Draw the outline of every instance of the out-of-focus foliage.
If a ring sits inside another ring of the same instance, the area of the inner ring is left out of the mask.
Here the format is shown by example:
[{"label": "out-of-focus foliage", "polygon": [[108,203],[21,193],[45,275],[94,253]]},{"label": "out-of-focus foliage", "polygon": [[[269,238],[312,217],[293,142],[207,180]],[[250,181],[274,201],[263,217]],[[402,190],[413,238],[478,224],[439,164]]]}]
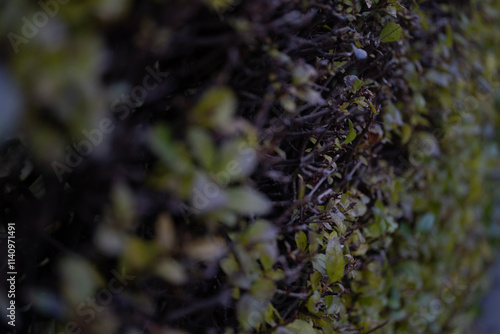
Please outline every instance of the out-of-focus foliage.
[{"label": "out-of-focus foliage", "polygon": [[499,164],[497,143],[500,84],[498,72],[500,4],[497,0],[451,2],[390,0],[284,1],[66,1],[28,2],[24,0],[0,4],[0,32],[9,37],[2,42],[0,81],[6,103],[0,128],[11,139],[2,143],[0,173],[1,223],[16,222],[18,230],[18,331],[25,333],[251,333],[465,333],[478,310],[473,305],[485,285],[484,272],[499,234],[495,203],[498,199],[494,169]]}]

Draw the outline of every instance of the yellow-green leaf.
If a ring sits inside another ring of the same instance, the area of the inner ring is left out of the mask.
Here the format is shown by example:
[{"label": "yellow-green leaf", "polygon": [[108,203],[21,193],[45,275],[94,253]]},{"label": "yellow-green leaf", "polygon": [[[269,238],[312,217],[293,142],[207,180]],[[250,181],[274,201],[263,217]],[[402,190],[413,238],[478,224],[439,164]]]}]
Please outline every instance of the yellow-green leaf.
[{"label": "yellow-green leaf", "polygon": [[411,137],[412,131],[411,127],[407,124],[403,124],[401,131],[401,138],[402,144],[404,144],[408,143]]},{"label": "yellow-green leaf", "polygon": [[197,105],[193,109],[191,115],[193,121],[203,126],[220,130],[226,130],[231,128],[231,120],[235,112],[237,104],[237,100],[235,95],[231,89],[227,87],[220,87],[218,88],[213,88],[207,91],[201,98]]},{"label": "yellow-green leaf", "polygon": [[307,247],[307,238],[306,234],[302,231],[299,231],[295,236],[295,240],[298,248],[302,251],[305,251]]},{"label": "yellow-green leaf", "polygon": [[348,120],[349,126],[349,132],[344,141],[343,144],[348,144],[353,141],[356,137],[356,132],[354,128],[353,124],[351,120]]},{"label": "yellow-green leaf", "polygon": [[157,275],[165,280],[170,283],[177,285],[183,284],[187,280],[188,276],[187,275],[184,267],[179,263],[172,259],[168,258],[163,260],[157,264],[154,270]]},{"label": "yellow-green leaf", "polygon": [[254,214],[258,215],[267,213],[271,208],[271,203],[264,195],[249,187],[238,187],[236,188],[232,188],[227,190],[227,194],[228,198],[227,208],[235,211],[241,214]]},{"label": "yellow-green leaf", "polygon": [[273,281],[263,278],[258,278],[253,284],[250,290],[250,292],[255,299],[263,301],[264,300],[270,299],[274,294],[276,287]]},{"label": "yellow-green leaf", "polygon": [[213,165],[215,158],[215,147],[212,138],[207,131],[201,128],[197,127],[193,127],[188,130],[187,136],[190,145],[192,154],[205,169],[210,170]]},{"label": "yellow-green leaf", "polygon": [[176,243],[177,241],[175,227],[171,217],[169,214],[164,213],[159,216],[156,221],[155,227],[156,235],[156,239],[161,249],[165,251],[169,252],[175,249]]},{"label": "yellow-green leaf", "polygon": [[402,37],[403,31],[400,25],[392,22],[386,25],[381,32],[379,38],[380,41],[385,43],[397,41],[398,40]]},{"label": "yellow-green leaf", "polygon": [[339,238],[331,238],[328,243],[326,250],[325,265],[327,274],[331,283],[333,283],[341,279],[344,275],[344,268],[345,264],[344,257]]},{"label": "yellow-green leaf", "polygon": [[285,327],[287,329],[286,330],[282,332],[288,334],[290,333],[297,334],[315,334],[317,333],[313,326],[309,323],[305,321],[300,319],[296,319],[296,320],[289,324]]}]

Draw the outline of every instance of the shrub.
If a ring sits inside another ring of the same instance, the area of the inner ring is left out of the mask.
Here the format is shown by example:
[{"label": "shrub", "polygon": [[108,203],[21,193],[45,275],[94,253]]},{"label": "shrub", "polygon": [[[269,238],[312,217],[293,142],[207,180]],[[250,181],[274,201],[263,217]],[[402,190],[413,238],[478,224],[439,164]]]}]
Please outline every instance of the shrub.
[{"label": "shrub", "polygon": [[[24,332],[134,332],[275,333],[464,333],[475,316],[477,292],[484,289],[484,275],[498,232],[494,203],[498,196],[491,174],[499,159],[496,142],[498,85],[497,44],[498,1],[468,1],[452,4],[436,1],[356,0],[328,1],[188,1],[57,3],[57,13],[29,39],[10,13],[22,13],[18,6],[6,5],[4,26],[25,39],[10,34],[4,46],[16,52],[2,57],[11,70],[4,80],[24,95],[22,100],[11,93],[10,101],[24,111],[20,132],[2,146],[2,221],[15,221],[18,227],[18,283],[22,292],[16,303],[34,306],[18,316]],[[45,30],[59,23],[65,33],[49,39]],[[6,127],[14,126],[15,117],[10,117]],[[48,10],[32,7],[35,14]]]}]

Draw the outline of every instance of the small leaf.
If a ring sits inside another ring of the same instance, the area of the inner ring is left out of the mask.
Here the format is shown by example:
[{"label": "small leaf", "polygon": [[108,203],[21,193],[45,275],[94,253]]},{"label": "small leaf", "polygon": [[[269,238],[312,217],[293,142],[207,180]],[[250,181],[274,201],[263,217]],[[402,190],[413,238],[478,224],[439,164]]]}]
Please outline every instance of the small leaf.
[{"label": "small leaf", "polygon": [[397,10],[402,10],[407,9],[398,2],[400,1],[396,1],[393,5],[395,6]]},{"label": "small leaf", "polygon": [[213,165],[215,156],[215,148],[211,137],[208,132],[201,128],[197,127],[193,127],[189,129],[187,136],[191,149],[192,154],[197,160],[206,170],[210,170]]},{"label": "small leaf", "polygon": [[321,288],[321,284],[322,276],[320,272],[316,271],[314,273],[310,275],[310,281],[312,286],[312,290],[316,290]]},{"label": "small leaf", "polygon": [[367,52],[365,50],[358,48],[353,44],[351,44],[353,51],[354,54],[356,58],[361,60],[367,58]]},{"label": "small leaf", "polygon": [[403,124],[401,131],[401,138],[402,144],[404,144],[408,143],[411,137],[412,131],[411,127],[407,124]]},{"label": "small leaf", "polygon": [[155,269],[155,273],[166,281],[175,285],[179,285],[184,283],[188,277],[186,273],[185,268],[177,262],[172,259],[164,259],[156,265]]},{"label": "small leaf", "polygon": [[214,87],[205,92],[198,103],[193,109],[191,115],[193,121],[203,126],[220,130],[229,130],[231,127],[231,120],[235,112],[237,105],[237,100],[235,95],[231,89],[227,87]]},{"label": "small leaf", "polygon": [[114,223],[118,226],[124,229],[132,229],[132,227],[135,215],[134,200],[134,195],[132,191],[123,183],[118,183],[113,186],[111,193],[113,204],[113,210],[115,218]]},{"label": "small leaf", "polygon": [[378,112],[374,105],[373,105],[371,101],[368,101],[369,107],[370,105],[371,111],[374,113],[372,114],[377,114]]},{"label": "small leaf", "polygon": [[345,217],[340,211],[336,211],[331,213],[332,220],[335,224],[336,225],[336,229],[339,233],[343,233],[346,231],[346,227],[344,223]]},{"label": "small leaf", "polygon": [[386,7],[385,11],[390,15],[395,18],[397,18],[397,13],[396,8],[397,7],[390,5]]},{"label": "small leaf", "polygon": [[64,296],[69,303],[76,305],[89,296],[93,295],[96,288],[102,283],[102,279],[89,262],[85,260],[77,258],[63,258],[60,263],[60,275],[61,277],[63,290],[62,291]]},{"label": "small leaf", "polygon": [[261,301],[270,299],[274,294],[276,287],[273,281],[263,278],[258,278],[253,284],[250,290],[250,292],[254,298]]},{"label": "small leaf", "polygon": [[174,225],[170,215],[164,213],[159,216],[156,221],[155,227],[156,235],[156,239],[159,245],[163,250],[168,252],[174,250],[176,245],[176,233]]},{"label": "small leaf", "polygon": [[157,244],[150,241],[146,241],[141,239],[137,237],[130,237],[126,245],[124,253],[122,254],[121,263],[123,267],[132,269],[141,270],[149,266],[154,262],[159,250],[159,248]]},{"label": "small leaf", "polygon": [[381,32],[379,38],[380,41],[385,43],[392,42],[396,41],[402,37],[403,31],[400,25],[392,22],[386,25]]},{"label": "small leaf", "polygon": [[196,173],[194,183],[191,192],[191,207],[201,213],[205,213],[217,210],[223,208],[228,202],[228,196],[222,188],[206,174],[200,171]]},{"label": "small leaf", "polygon": [[234,182],[246,179],[254,170],[258,163],[256,149],[242,138],[224,143],[219,152],[219,156],[217,160],[214,164],[214,173],[210,173],[218,182],[221,186],[225,187]]},{"label": "small leaf", "polygon": [[238,263],[235,258],[231,253],[228,257],[220,261],[220,266],[226,275],[230,277],[237,273],[239,269],[239,267]]},{"label": "small leaf", "polygon": [[[344,83],[346,84],[346,88],[353,93],[356,93],[362,85],[362,83],[360,79],[357,76],[353,75],[348,75],[344,77]],[[349,106],[349,103],[345,104],[342,105],[346,107]]]},{"label": "small leaf", "polygon": [[328,307],[325,312],[328,314],[330,314],[338,316],[342,316],[346,313],[346,309],[344,304],[340,298],[336,296],[328,295],[330,296],[326,296],[324,300]]},{"label": "small leaf", "polygon": [[283,320],[280,315],[278,311],[273,306],[270,302],[268,305],[268,307],[265,313],[265,322],[270,325],[272,326],[276,326],[276,323],[275,318],[278,318],[281,324],[282,322],[283,324]]},{"label": "small leaf", "polygon": [[306,304],[306,306],[309,312],[316,315],[320,312],[320,306],[324,305],[322,301],[320,293],[316,290],[309,298]]},{"label": "small leaf", "polygon": [[263,195],[255,190],[249,187],[238,187],[236,188],[228,189],[227,192],[228,203],[227,204],[227,208],[231,209],[241,214],[257,214],[255,215],[266,214],[271,208],[271,204],[269,200]]},{"label": "small leaf", "polygon": [[355,98],[353,102],[359,106],[358,108],[361,107],[361,108],[365,108],[369,107],[369,104],[367,102],[365,97],[364,96],[360,96],[356,98]]},{"label": "small leaf", "polygon": [[295,236],[295,240],[298,248],[302,251],[305,251],[307,247],[307,237],[304,231],[299,231]]},{"label": "small leaf", "polygon": [[345,262],[344,257],[339,238],[333,238],[328,241],[326,250],[326,254],[325,261],[326,271],[331,283],[333,283],[341,279],[344,275],[344,270]]},{"label": "small leaf", "polygon": [[282,333],[305,334],[315,334],[317,333],[313,326],[309,323],[305,321],[300,319],[296,319],[296,320],[289,324],[285,327],[287,330],[282,332],[278,331],[278,333]]},{"label": "small leaf", "polygon": [[200,261],[214,261],[220,259],[227,251],[225,243],[221,238],[210,238],[201,238],[193,241],[188,244],[185,251],[188,258]]},{"label": "small leaf", "polygon": [[250,244],[260,242],[264,242],[269,243],[276,239],[277,232],[276,228],[268,222],[263,220],[257,220],[250,225],[245,232],[244,235],[246,242]]},{"label": "small leaf", "polygon": [[344,141],[343,144],[348,144],[352,142],[356,137],[356,132],[354,129],[354,128],[353,124],[351,120],[348,120],[349,126],[349,132]]},{"label": "small leaf", "polygon": [[156,125],[150,134],[150,145],[155,152],[170,169],[182,175],[192,172],[192,166],[188,152],[183,145],[178,144],[173,141],[171,131],[166,125]]},{"label": "small leaf", "polygon": [[[354,88],[353,92],[355,93],[356,92],[363,86],[363,82],[362,81],[358,79],[359,80],[356,80],[354,84]],[[364,97],[363,98],[364,100]]]}]

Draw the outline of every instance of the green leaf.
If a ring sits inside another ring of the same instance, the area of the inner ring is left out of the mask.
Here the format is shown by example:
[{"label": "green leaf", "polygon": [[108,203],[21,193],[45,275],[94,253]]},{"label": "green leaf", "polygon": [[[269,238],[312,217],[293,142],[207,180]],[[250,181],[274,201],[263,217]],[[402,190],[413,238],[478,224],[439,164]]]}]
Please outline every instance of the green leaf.
[{"label": "green leaf", "polygon": [[135,215],[134,204],[134,195],[132,191],[125,184],[120,182],[114,185],[112,189],[111,193],[113,204],[113,209],[115,217],[115,223],[124,229],[133,229],[132,225],[134,220]]},{"label": "green leaf", "polygon": [[192,172],[193,168],[187,149],[181,144],[173,141],[170,129],[166,126],[161,124],[155,126],[150,134],[150,138],[149,138],[151,147],[155,152],[170,169],[180,174],[186,174]]},{"label": "green leaf", "polygon": [[386,25],[381,32],[379,38],[380,41],[385,43],[397,41],[398,40],[402,37],[403,31],[400,25],[392,22]]},{"label": "green leaf", "polygon": [[187,280],[188,276],[187,275],[184,267],[179,263],[172,259],[164,259],[156,265],[155,270],[155,274],[164,279],[168,282],[177,285],[183,284]]},{"label": "green leaf", "polygon": [[159,246],[163,251],[168,252],[175,250],[177,241],[176,235],[175,226],[171,217],[169,214],[164,213],[160,215],[157,219],[155,224],[156,240]]},{"label": "green leaf", "polygon": [[260,300],[267,300],[271,298],[274,294],[276,287],[273,281],[263,278],[258,278],[253,284],[250,290],[250,292],[255,299]]},{"label": "green leaf", "polygon": [[85,260],[77,258],[64,258],[59,262],[61,280],[63,285],[63,293],[67,302],[76,305],[90,296],[95,294],[95,289],[102,284],[102,279],[89,262]]},{"label": "green leaf", "polygon": [[268,222],[264,220],[257,220],[251,224],[247,229],[244,234],[244,240],[250,244],[260,242],[264,242],[268,243],[275,240],[277,233],[277,229],[272,225]]},{"label": "green leaf", "polygon": [[305,321],[300,319],[296,319],[296,320],[286,326],[287,331],[283,331],[283,333],[300,334],[317,334],[317,332],[311,324]]},{"label": "green leaf", "polygon": [[390,15],[395,18],[397,18],[397,13],[396,8],[397,7],[390,5],[386,7],[385,11]]},{"label": "green leaf", "polygon": [[231,183],[246,179],[254,170],[258,163],[257,158],[256,148],[250,145],[247,141],[242,138],[238,138],[224,143],[218,152],[219,154],[217,159],[214,163],[214,176],[218,181],[221,186],[227,186]]},{"label": "green leaf", "polygon": [[231,277],[232,276],[239,271],[239,267],[238,263],[235,258],[234,255],[230,254],[226,258],[220,261],[220,266],[221,268],[227,276]]},{"label": "green leaf", "polygon": [[227,194],[228,202],[226,207],[235,211],[241,214],[249,215],[253,214],[260,215],[268,213],[271,208],[271,203],[265,196],[260,193],[249,187],[238,187],[236,188],[228,189],[226,193]]},{"label": "green leaf", "polygon": [[326,252],[326,256],[325,261],[326,271],[331,283],[333,283],[339,280],[344,276],[344,272],[345,262],[344,257],[339,238],[333,238],[328,241]]},{"label": "green leaf", "polygon": [[327,275],[325,261],[326,263],[326,255],[322,253],[318,253],[320,254],[316,254],[312,261],[313,268],[317,271],[321,273],[323,275]]},{"label": "green leaf", "polygon": [[403,124],[402,128],[401,129],[401,138],[402,144],[404,144],[408,143],[410,139],[412,134],[412,130],[410,126],[407,124]]},{"label": "green leaf", "polygon": [[268,307],[265,313],[265,322],[270,325],[272,326],[276,326],[276,323],[275,318],[278,318],[279,322],[283,324],[283,320],[280,315],[278,311],[273,307],[271,303],[270,304],[269,302]]},{"label": "green leaf", "polygon": [[123,254],[121,260],[121,265],[126,268],[131,268],[131,270],[142,270],[154,263],[160,249],[156,242],[148,241],[143,240],[137,237],[129,237]]},{"label": "green leaf", "polygon": [[190,198],[191,206],[200,213],[206,213],[218,210],[223,208],[229,203],[228,195],[225,190],[220,187],[207,175],[203,172],[200,171],[196,173],[191,191]]},{"label": "green leaf", "polygon": [[[357,76],[353,75],[348,75],[344,77],[344,82],[346,86],[346,87],[350,92],[355,93],[362,87],[363,83]],[[345,110],[349,104],[350,103],[344,103],[341,107],[342,110]]]},{"label": "green leaf", "polygon": [[221,258],[227,251],[226,246],[223,240],[219,238],[205,237],[190,241],[186,246],[185,252],[188,258],[193,259],[197,261],[215,261]]},{"label": "green leaf", "polygon": [[295,236],[295,240],[298,248],[302,251],[305,251],[307,247],[307,235],[303,232],[305,231],[299,231]]},{"label": "green leaf", "polygon": [[374,113],[372,114],[377,114],[378,112],[374,105],[373,105],[371,101],[368,101],[369,107],[370,105],[371,111]]},{"label": "green leaf", "polygon": [[320,272],[316,271],[314,273],[310,275],[310,280],[312,288],[312,290],[316,290],[321,289],[321,284],[322,276]]},{"label": "green leaf", "polygon": [[345,315],[346,311],[346,310],[345,306],[340,297],[329,295],[324,298],[325,303],[327,304],[327,308],[325,311],[326,313],[338,316],[340,315],[341,316]]},{"label": "green leaf", "polygon": [[[354,82],[354,87],[352,88],[354,88],[353,92],[355,93],[363,86],[363,82],[359,79]],[[364,100],[364,97],[363,98]]]},{"label": "green leaf", "polygon": [[318,314],[321,310],[320,306],[322,306],[323,302],[321,298],[321,294],[317,291],[315,291],[309,298],[307,301],[306,306],[309,312],[313,314]]},{"label": "green leaf", "polygon": [[331,217],[336,226],[336,231],[337,229],[338,233],[343,233],[346,231],[346,227],[344,223],[345,217],[340,211],[336,211],[331,213]]},{"label": "green leaf", "polygon": [[342,144],[348,144],[352,142],[356,137],[356,132],[354,129],[354,128],[353,124],[351,120],[348,120],[349,126],[349,132],[344,141]]},{"label": "green leaf", "polygon": [[203,126],[220,130],[229,130],[231,126],[230,122],[235,112],[237,104],[237,100],[235,95],[231,89],[227,87],[217,87],[209,90],[204,94],[192,111],[191,115],[193,121]]},{"label": "green leaf", "polygon": [[201,128],[197,127],[193,127],[189,129],[187,137],[190,145],[192,154],[197,160],[206,170],[210,170],[213,165],[215,157],[215,149],[212,138],[207,131]]}]

